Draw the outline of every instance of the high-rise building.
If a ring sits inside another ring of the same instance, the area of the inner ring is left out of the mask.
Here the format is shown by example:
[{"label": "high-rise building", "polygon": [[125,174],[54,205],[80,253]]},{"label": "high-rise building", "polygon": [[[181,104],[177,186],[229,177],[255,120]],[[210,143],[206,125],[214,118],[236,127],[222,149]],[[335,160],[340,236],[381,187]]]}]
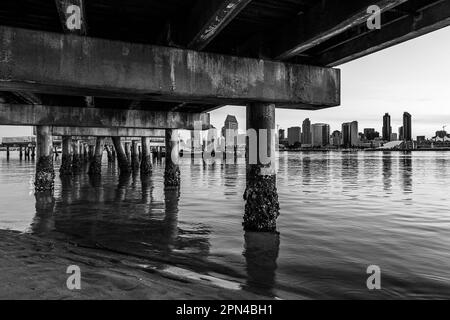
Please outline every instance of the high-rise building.
[{"label": "high-rise building", "polygon": [[411,120],[411,116],[408,112],[404,112],[403,117],[403,140],[408,141],[412,141],[412,133]]},{"label": "high-rise building", "polygon": [[341,146],[342,142],[342,135],[340,131],[337,130],[333,132],[331,136],[331,145],[338,147]]},{"label": "high-rise building", "polygon": [[[379,132],[378,132],[373,128],[365,128],[364,131],[364,136],[366,140],[371,141],[375,140],[375,138],[379,138]],[[389,138],[390,140],[390,136],[389,134]]]},{"label": "high-rise building", "polygon": [[344,147],[354,147],[359,145],[358,128],[358,124],[357,120],[352,122],[342,124],[342,131],[343,143]]},{"label": "high-rise building", "polygon": [[397,133],[391,133],[391,140],[389,141],[397,141],[398,140],[398,136]]},{"label": "high-rise building", "polygon": [[398,134],[400,142],[402,140],[404,140],[404,128],[405,127],[401,126],[398,131],[399,134]]},{"label": "high-rise building", "polygon": [[[225,145],[229,146],[238,144],[237,140],[238,132],[238,122],[235,116],[233,115],[227,115],[226,119],[224,123],[224,127],[222,129],[222,135],[225,139]],[[226,141],[227,136],[227,132],[230,136],[234,136],[234,141]]]},{"label": "high-rise building", "polygon": [[382,130],[383,140],[387,141],[391,141],[392,128],[391,123],[391,118],[389,114],[388,113],[385,113],[384,117],[383,115],[383,126]]},{"label": "high-rise building", "polygon": [[312,143],[311,124],[310,119],[308,118],[304,120],[302,126],[302,138],[301,140],[302,144],[311,145]]},{"label": "high-rise building", "polygon": [[288,128],[288,144],[291,146],[295,146],[293,145],[297,144],[301,143],[301,127],[290,127],[292,128]]},{"label": "high-rise building", "polygon": [[315,147],[323,147],[329,145],[330,139],[330,127],[328,124],[318,123],[319,124],[314,124],[311,126],[312,136],[312,145]]}]

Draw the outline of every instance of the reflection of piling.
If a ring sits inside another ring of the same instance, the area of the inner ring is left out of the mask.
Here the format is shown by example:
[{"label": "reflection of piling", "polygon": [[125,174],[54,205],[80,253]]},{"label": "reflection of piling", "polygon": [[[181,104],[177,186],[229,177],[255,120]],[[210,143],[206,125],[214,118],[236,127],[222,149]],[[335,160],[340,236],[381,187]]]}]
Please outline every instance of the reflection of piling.
[{"label": "reflection of piling", "polygon": [[6,147],[6,155],[8,161],[10,157],[10,149],[9,145],[7,146]]},{"label": "reflection of piling", "polygon": [[243,255],[246,261],[246,268],[248,276],[247,285],[248,290],[256,293],[272,295],[272,290],[274,286],[277,266],[277,259],[279,254],[280,238],[278,233],[266,233],[246,232],[244,236],[245,242],[245,248]]},{"label": "reflection of piling", "polygon": [[45,192],[35,193],[36,205],[35,203],[36,214],[31,225],[31,230],[36,234],[44,233],[45,234],[50,232],[54,230],[54,218],[55,200],[52,192]]},{"label": "reflection of piling", "polygon": [[23,158],[23,153],[22,146],[19,146],[19,159],[22,160]]}]

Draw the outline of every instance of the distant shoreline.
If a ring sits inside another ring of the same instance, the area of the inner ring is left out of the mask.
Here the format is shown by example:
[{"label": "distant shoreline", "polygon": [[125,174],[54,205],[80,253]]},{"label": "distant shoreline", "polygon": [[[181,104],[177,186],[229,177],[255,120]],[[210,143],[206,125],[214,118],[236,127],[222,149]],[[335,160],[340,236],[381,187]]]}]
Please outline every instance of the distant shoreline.
[{"label": "distant shoreline", "polygon": [[450,151],[450,148],[445,148],[441,149],[413,149],[409,150],[395,149],[304,149],[284,150],[279,150],[279,152],[415,152],[436,151]]}]

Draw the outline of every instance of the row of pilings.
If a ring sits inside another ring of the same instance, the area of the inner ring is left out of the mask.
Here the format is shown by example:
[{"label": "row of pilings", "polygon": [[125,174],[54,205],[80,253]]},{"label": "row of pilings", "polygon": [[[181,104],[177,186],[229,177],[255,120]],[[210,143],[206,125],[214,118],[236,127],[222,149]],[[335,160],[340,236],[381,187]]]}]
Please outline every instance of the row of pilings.
[{"label": "row of pilings", "polygon": [[[35,146],[18,146],[19,152],[19,159],[21,160],[25,159],[26,160],[35,160],[36,148]],[[10,158],[10,150],[11,146],[7,145],[6,148],[6,157],[8,161]]]},{"label": "row of pilings", "polygon": [[[246,189],[243,196],[245,203],[245,211],[243,224],[245,231],[259,231],[272,232],[276,231],[276,221],[279,215],[279,204],[276,183],[276,170],[273,162],[266,163],[260,156],[260,148],[270,159],[275,152],[275,140],[273,135],[275,123],[275,106],[270,104],[254,103],[247,106],[247,127],[255,130],[257,140],[250,144],[251,139],[247,139],[247,153],[252,149],[254,153],[246,154],[247,169],[246,180]],[[117,159],[119,172],[121,176],[139,172],[143,175],[149,175],[152,171],[152,156],[150,148],[150,138],[142,136],[140,150],[137,141],[122,143],[121,137],[111,137],[112,147],[106,147],[108,159]],[[55,174],[53,167],[51,128],[47,126],[37,126],[36,130],[37,146],[37,157],[35,187],[36,192],[53,191]],[[178,163],[179,151],[179,141],[175,135],[176,130],[165,129],[165,161],[164,184],[165,189],[180,188],[180,169]],[[78,142],[67,136],[63,138],[63,151],[60,175],[71,175],[80,173],[81,164],[80,147]],[[88,172],[90,176],[97,176],[101,175],[102,156],[105,148],[105,137],[97,137],[95,147],[90,151],[93,155],[90,159]],[[236,158],[236,148],[234,152]]]},{"label": "row of pilings", "polygon": [[[150,137],[141,137],[140,146],[137,139],[130,142],[122,142],[121,137],[111,137],[112,145],[105,144],[106,137],[96,137],[94,145],[89,146],[70,136],[62,136],[62,154],[60,172],[60,176],[69,176],[81,174],[87,161],[88,163],[88,174],[91,176],[100,176],[102,171],[102,162],[105,151],[109,163],[115,163],[117,159],[120,175],[135,174],[139,172],[143,176],[152,174],[153,165],[152,164],[154,155],[159,161],[161,158],[162,149],[158,146],[155,152],[152,152],[150,143],[151,141]],[[46,126],[36,126],[37,152],[35,187],[36,192],[52,192],[54,189],[54,180],[55,174],[53,166],[53,155],[57,156],[57,152],[53,151],[52,137],[50,127]],[[172,159],[171,155],[179,153],[179,146],[178,142],[172,140],[173,130],[168,129],[166,132],[166,150],[165,183],[165,188],[179,187],[180,183],[180,171],[177,162]]]}]

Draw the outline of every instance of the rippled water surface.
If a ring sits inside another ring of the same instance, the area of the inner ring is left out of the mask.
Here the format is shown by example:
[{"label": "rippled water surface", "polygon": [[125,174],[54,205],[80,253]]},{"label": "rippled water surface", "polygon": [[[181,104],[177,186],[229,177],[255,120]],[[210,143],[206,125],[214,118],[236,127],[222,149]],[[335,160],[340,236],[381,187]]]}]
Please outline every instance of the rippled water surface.
[{"label": "rippled water surface", "polygon": [[[278,223],[279,234],[244,233],[241,226],[244,209],[245,164],[226,165],[218,164],[205,166],[186,159],[181,163],[182,183],[180,191],[165,191],[163,187],[164,163],[154,163],[154,174],[149,178],[134,176],[118,178],[117,170],[104,162],[102,179],[90,179],[86,174],[62,180],[57,176],[54,197],[35,196],[33,192],[34,162],[18,160],[18,155],[12,153],[8,163],[3,152],[0,156],[0,228],[24,231],[44,235],[61,234],[75,242],[162,262],[170,268],[188,270],[214,279],[231,288],[246,290],[277,298],[450,298],[450,153],[441,152],[392,153],[370,152],[348,153],[281,153],[277,178],[281,213]],[[378,264],[382,273],[382,291],[369,291],[366,286],[366,267]]]}]

